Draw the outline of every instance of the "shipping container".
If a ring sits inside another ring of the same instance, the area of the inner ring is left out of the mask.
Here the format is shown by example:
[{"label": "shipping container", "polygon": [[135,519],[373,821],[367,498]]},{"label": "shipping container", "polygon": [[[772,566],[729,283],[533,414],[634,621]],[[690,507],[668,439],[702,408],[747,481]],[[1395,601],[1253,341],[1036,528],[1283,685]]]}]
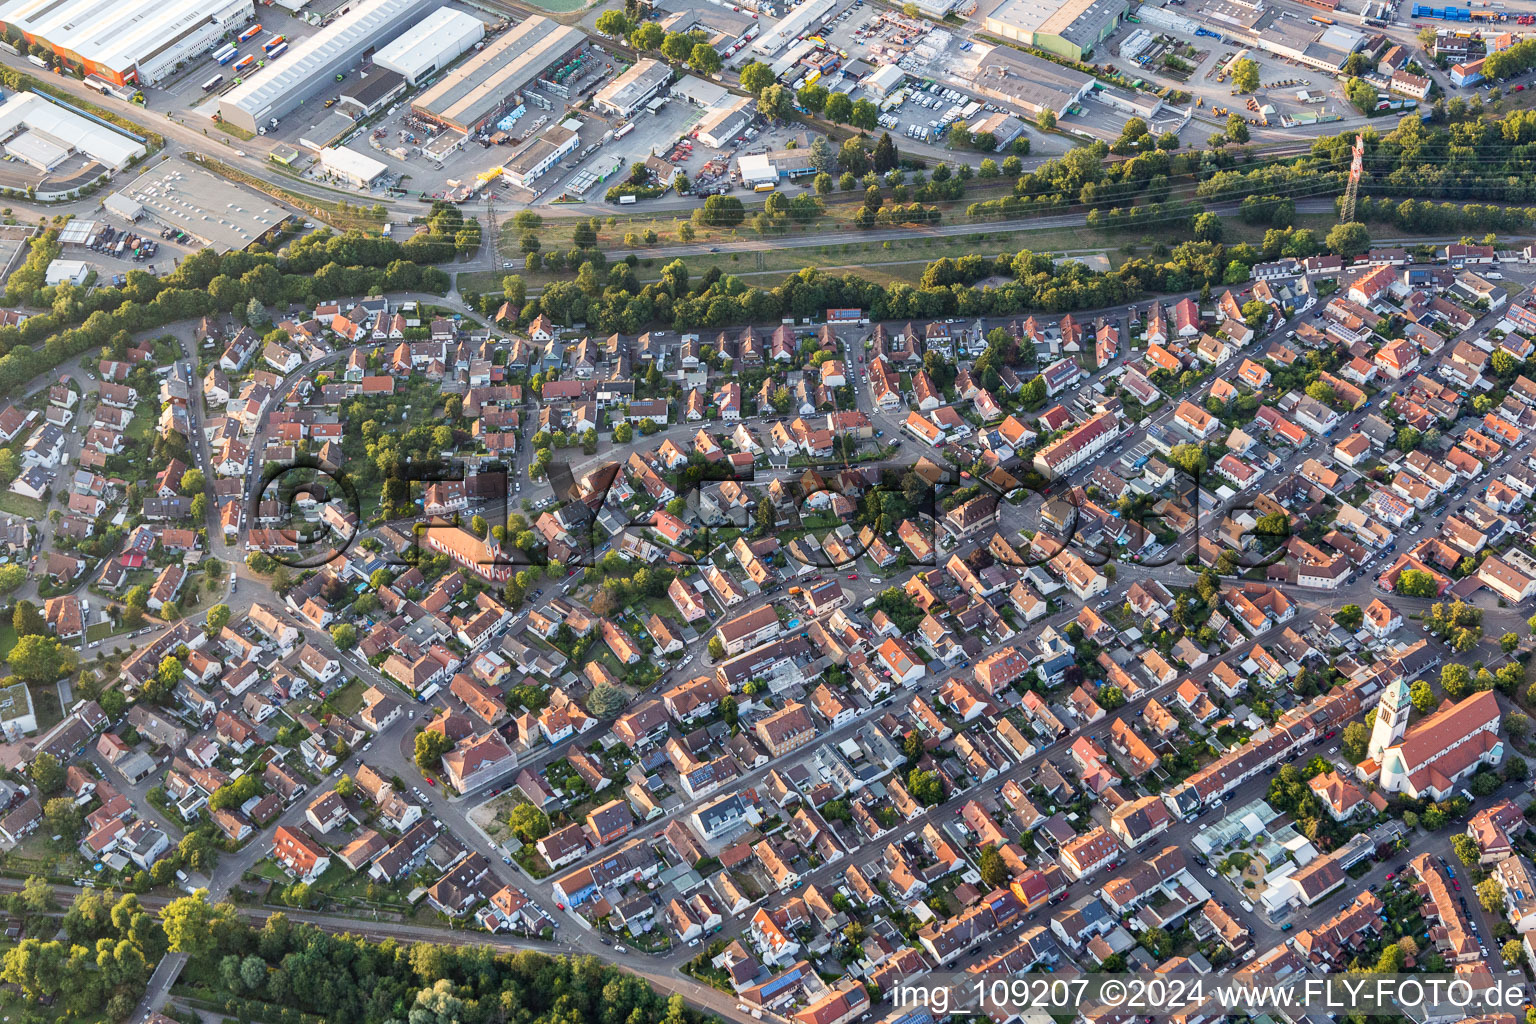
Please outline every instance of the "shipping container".
[{"label": "shipping container", "polygon": [[246,42],[260,34],[263,26],[259,23],[241,33],[238,37],[238,41],[242,43]]},{"label": "shipping container", "polygon": [[236,72],[243,72],[255,65],[256,58],[252,55],[248,54],[235,63],[232,70]]},{"label": "shipping container", "polygon": [[286,36],[278,34],[274,36],[263,44],[263,48],[269,53],[271,52],[286,41]]},{"label": "shipping container", "polygon": [[211,91],[224,81],[224,77],[221,73],[213,77],[203,84],[202,91],[207,92]]},{"label": "shipping container", "polygon": [[283,42],[273,49],[267,52],[268,59],[274,59],[282,54],[287,50],[288,46],[287,42]]},{"label": "shipping container", "polygon": [[227,64],[237,56],[238,52],[236,48],[232,45],[226,45],[216,51],[213,56],[217,63],[222,64]]},{"label": "shipping container", "polygon": [[27,59],[29,62],[40,68],[46,68],[49,66],[47,61],[33,54],[28,54]]}]

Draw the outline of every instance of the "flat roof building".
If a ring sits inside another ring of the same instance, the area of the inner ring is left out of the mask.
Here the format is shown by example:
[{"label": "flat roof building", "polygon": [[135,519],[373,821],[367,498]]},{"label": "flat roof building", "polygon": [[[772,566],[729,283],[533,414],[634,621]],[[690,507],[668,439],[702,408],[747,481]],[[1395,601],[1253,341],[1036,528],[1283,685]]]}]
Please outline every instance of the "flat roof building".
[{"label": "flat roof building", "polygon": [[747,155],[740,158],[738,166],[744,184],[755,185],[777,182],[781,178],[792,178],[814,173],[809,149],[782,149],[760,154]]},{"label": "flat roof building", "polygon": [[291,217],[292,213],[264,194],[246,188],[188,162],[179,160],[160,163],[108,198],[107,209],[130,220],[145,218],[159,225],[183,231],[203,244],[220,252],[243,249],[267,239]]},{"label": "flat roof building", "polygon": [[133,82],[147,86],[160,81],[182,64],[201,55],[231,30],[254,18],[253,0],[156,0],[152,3],[91,0],[6,0],[0,3],[0,27],[20,33],[28,43],[44,46],[69,63],[120,86]]},{"label": "flat roof building", "polygon": [[90,273],[90,266],[83,261],[60,259],[53,259],[45,270],[45,285],[54,286],[66,283],[77,285],[83,285]]},{"label": "flat roof building", "polygon": [[441,0],[355,0],[350,12],[308,38],[291,43],[286,55],[281,60],[268,65],[219,98],[218,112],[224,121],[253,132],[271,118],[280,118],[313,96],[336,87],[335,75],[349,71],[383,39],[392,38],[420,19],[426,11],[438,5]]},{"label": "flat roof building", "polygon": [[828,17],[837,5],[837,0],[807,0],[794,9],[783,19],[771,28],[765,31],[750,45],[755,53],[765,56],[774,56],[799,37],[807,34],[814,28],[819,27],[821,21]]},{"label": "flat roof building", "polygon": [[77,152],[115,171],[124,169],[134,159],[146,156],[147,148],[143,143],[122,132],[85,117],[37,93],[21,92],[10,95],[0,106],[0,149],[38,167],[38,161],[54,160],[61,148],[65,153]]},{"label": "flat roof building", "polygon": [[546,69],[564,62],[585,45],[585,35],[575,27],[565,26],[543,16],[531,17],[504,33],[446,75],[412,102],[414,114],[465,134],[476,133],[519,104],[523,90],[532,85]]},{"label": "flat roof building", "polygon": [[1343,24],[1324,25],[1311,19],[1315,16],[1310,7],[1277,3],[1252,5],[1234,0],[1196,0],[1184,11],[1198,24],[1233,37],[1234,41],[1331,73],[1337,72],[1354,52],[1364,46],[1367,37],[1359,30]]},{"label": "flat roof building", "polygon": [[1027,44],[1073,60],[1082,60],[1117,29],[1129,9],[1126,0],[1025,0],[1001,0],[985,18],[983,24],[987,31],[1006,39]]},{"label": "flat roof building", "polygon": [[503,176],[510,183],[521,188],[530,189],[535,181],[553,167],[561,158],[575,149],[579,143],[578,133],[567,122],[550,126],[541,135],[530,142],[503,167]]},{"label": "flat roof building", "polygon": [[1093,87],[1095,81],[1091,76],[1008,47],[996,46],[981,58],[974,79],[976,91],[1036,117],[1047,107],[1057,116],[1082,99]]},{"label": "flat roof building", "polygon": [[639,109],[671,81],[672,73],[670,67],[664,63],[653,59],[643,58],[595,94],[593,100],[595,108],[600,112],[612,114],[619,117],[628,117]]},{"label": "flat roof building", "polygon": [[319,151],[319,159],[323,168],[328,172],[336,175],[355,187],[368,188],[387,172],[386,164],[360,153],[341,147],[330,147]]},{"label": "flat roof building", "polygon": [[472,14],[442,6],[377,52],[374,57],[374,66],[398,72],[412,86],[445,67],[485,37],[485,24]]}]

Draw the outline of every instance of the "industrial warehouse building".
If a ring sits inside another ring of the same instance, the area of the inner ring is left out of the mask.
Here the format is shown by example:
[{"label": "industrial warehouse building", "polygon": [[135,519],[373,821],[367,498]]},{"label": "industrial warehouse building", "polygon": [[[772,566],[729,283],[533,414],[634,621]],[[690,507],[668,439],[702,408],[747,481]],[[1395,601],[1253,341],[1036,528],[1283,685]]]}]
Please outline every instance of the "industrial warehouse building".
[{"label": "industrial warehouse building", "polygon": [[221,252],[246,249],[251,245],[268,240],[294,215],[268,196],[232,182],[186,161],[161,162],[113,195],[108,195],[102,204],[107,211],[134,223],[144,219],[160,226],[184,231],[203,245]]},{"label": "industrial warehouse building", "polygon": [[1116,31],[1128,10],[1127,0],[1017,0],[1002,0],[984,19],[985,30],[1003,38],[1035,47],[1072,60],[1084,60],[1101,43]]},{"label": "industrial warehouse building", "polygon": [[376,66],[368,72],[360,74],[346,85],[339,94],[339,108],[355,119],[363,118],[380,110],[406,91],[406,80],[400,73]]},{"label": "industrial warehouse building", "polygon": [[976,91],[1035,118],[1048,107],[1057,116],[1080,101],[1093,89],[1096,80],[1088,75],[1035,56],[1003,46],[996,46],[981,58],[973,82]]},{"label": "industrial warehouse building", "polygon": [[522,93],[548,69],[574,57],[584,47],[585,37],[581,31],[541,16],[533,16],[504,33],[447,74],[414,100],[410,107],[417,116],[467,135],[480,131],[522,103]]},{"label": "industrial warehouse building", "polygon": [[704,0],[651,0],[650,7],[657,14],[659,26],[667,33],[688,33],[696,31],[705,33],[704,41],[724,57],[731,56],[759,34],[761,23],[756,15],[746,10]]},{"label": "industrial warehouse building", "polygon": [[485,34],[485,26],[478,17],[443,6],[397,39],[379,50],[373,57],[374,66],[395,71],[413,86],[445,67],[481,40]]},{"label": "industrial warehouse building", "polygon": [[898,64],[885,64],[859,82],[870,94],[877,98],[883,99],[898,89],[906,80],[907,74]]},{"label": "industrial warehouse building", "polygon": [[1330,74],[1337,73],[1353,53],[1362,49],[1367,41],[1364,33],[1348,25],[1314,21],[1312,6],[1274,2],[1252,5],[1223,0],[1192,0],[1191,4],[1178,8],[1141,5],[1137,15],[1145,24],[1193,35],[1199,28],[1217,34],[1233,43],[1258,49]]},{"label": "industrial warehouse building", "polygon": [[763,56],[774,56],[795,40],[814,33],[837,6],[837,0],[807,0],[793,10],[777,24],[760,35],[751,44],[752,51]]},{"label": "industrial warehouse building", "polygon": [[389,170],[383,163],[364,154],[340,147],[329,147],[318,151],[319,162],[324,170],[359,188],[369,188]]},{"label": "industrial warehouse building", "polygon": [[628,117],[641,108],[672,81],[672,72],[668,65],[653,59],[643,58],[596,93],[593,99],[595,110],[620,117]]},{"label": "industrial warehouse building", "polygon": [[773,150],[765,153],[745,155],[739,158],[738,165],[743,183],[748,186],[777,183],[780,179],[793,178],[815,173],[808,148],[800,147],[793,149]]},{"label": "industrial warehouse building", "polygon": [[122,170],[134,160],[147,154],[146,146],[132,137],[76,113],[36,93],[24,92],[10,95],[0,107],[0,146],[5,153],[44,171],[51,171],[74,152],[114,171]]},{"label": "industrial warehouse building", "polygon": [[732,95],[724,104],[712,109],[699,123],[697,129],[697,138],[707,146],[717,149],[723,149],[750,126],[757,115],[755,104],[750,98]]},{"label": "industrial warehouse building", "polygon": [[728,145],[749,126],[757,115],[755,101],[749,97],[737,95],[711,81],[693,75],[684,75],[670,87],[670,95],[703,109],[704,113],[695,125],[694,136],[706,146],[719,149]]},{"label": "industrial warehouse building", "polygon": [[503,168],[503,176],[509,184],[529,190],[536,180],[551,169],[562,157],[576,149],[579,142],[578,129],[581,124],[578,120],[572,119],[560,124],[552,125],[515,155]]},{"label": "industrial warehouse building", "polygon": [[150,85],[164,79],[182,63],[200,56],[227,33],[255,17],[253,0],[165,0],[107,3],[96,0],[3,0],[0,4],[0,28],[20,33],[30,44],[45,46],[65,61],[118,85]]},{"label": "industrial warehouse building", "polygon": [[285,57],[250,76],[244,82],[220,97],[218,111],[223,120],[252,132],[272,118],[281,118],[313,96],[336,88],[335,74],[348,71],[382,40],[393,39],[420,19],[427,11],[437,6],[441,0],[357,0],[351,11],[308,38],[292,43]]}]

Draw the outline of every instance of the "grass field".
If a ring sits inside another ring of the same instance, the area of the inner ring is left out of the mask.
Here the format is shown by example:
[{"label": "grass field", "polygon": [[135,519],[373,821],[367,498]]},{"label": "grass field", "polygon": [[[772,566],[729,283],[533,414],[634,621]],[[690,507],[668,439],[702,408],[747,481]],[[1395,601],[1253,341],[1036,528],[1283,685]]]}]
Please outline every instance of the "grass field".
[{"label": "grass field", "polygon": [[7,489],[0,492],[0,510],[10,514],[25,517],[40,518],[46,515],[46,507],[42,501],[21,495]]},{"label": "grass field", "polygon": [[[988,231],[981,227],[973,234],[934,237],[915,233],[911,239],[858,241],[817,246],[768,248],[718,253],[698,253],[675,257],[660,248],[654,257],[642,257],[635,271],[642,282],[659,280],[662,268],[674,258],[683,259],[692,275],[699,276],[716,266],[724,273],[739,276],[758,286],[771,287],[806,267],[815,267],[833,273],[856,272],[871,280],[881,282],[917,282],[928,262],[945,257],[955,258],[975,253],[989,255],[1026,249],[1054,252],[1102,252],[1115,264],[1123,258],[1116,250],[1128,240],[1111,232],[1077,228],[1052,228],[1029,231]],[[477,272],[458,275],[459,288],[487,293],[500,291],[502,273]],[[531,293],[556,280],[569,280],[571,274],[522,274]],[[1155,241],[1169,243],[1170,239],[1146,237],[1131,243],[1137,251],[1150,251]]]},{"label": "grass field", "polygon": [[[760,287],[772,287],[808,266],[836,274],[853,272],[876,283],[917,283],[927,263],[944,257],[955,258],[970,254],[993,255],[1020,250],[1069,254],[1102,253],[1114,267],[1130,257],[1151,255],[1158,244],[1170,247],[1188,239],[1188,233],[1168,231],[1160,233],[1089,229],[1085,226],[1014,230],[989,230],[979,223],[975,233],[935,237],[915,230],[910,238],[885,241],[858,241],[817,246],[772,247],[772,240],[745,229],[730,233],[738,240],[763,241],[765,248],[674,256],[665,245],[656,248],[653,255],[641,257],[635,272],[642,282],[659,281],[662,269],[674,258],[682,258],[695,278],[713,267]],[[556,280],[571,280],[571,272],[556,273],[495,272],[461,272],[457,278],[460,289],[497,294],[505,274],[519,273],[532,295]],[[1260,244],[1267,229],[1228,217],[1223,220],[1224,242]],[[1303,214],[1296,218],[1294,227],[1312,229],[1320,238],[1337,220],[1332,214]],[[1372,233],[1384,237],[1413,237],[1409,234],[1377,224]],[[599,239],[610,235],[616,229],[605,229]]]}]

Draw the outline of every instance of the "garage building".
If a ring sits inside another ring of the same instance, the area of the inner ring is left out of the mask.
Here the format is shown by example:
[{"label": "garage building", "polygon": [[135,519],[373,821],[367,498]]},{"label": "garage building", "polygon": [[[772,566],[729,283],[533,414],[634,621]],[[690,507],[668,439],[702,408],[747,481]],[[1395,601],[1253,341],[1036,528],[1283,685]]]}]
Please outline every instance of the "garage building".
[{"label": "garage building", "polygon": [[620,117],[628,117],[641,108],[672,80],[672,72],[668,65],[653,59],[643,58],[595,94],[593,102],[597,111]]},{"label": "garage building", "polygon": [[29,44],[42,45],[70,64],[118,85],[151,85],[163,79],[183,63],[199,57],[228,32],[255,17],[253,0],[165,0],[107,3],[96,0],[6,0],[0,3],[0,27],[20,33]]},{"label": "garage building", "polygon": [[1033,46],[1072,60],[1084,60],[1101,43],[1116,31],[1128,10],[1127,0],[1021,0],[1001,0],[983,20],[985,30],[1003,38]]},{"label": "garage building", "polygon": [[395,71],[413,86],[445,67],[484,38],[485,27],[482,21],[471,14],[443,6],[374,54],[374,66]]},{"label": "garage building", "polygon": [[392,39],[419,20],[425,12],[440,4],[440,0],[356,0],[350,12],[308,38],[291,43],[286,56],[246,78],[244,82],[220,97],[218,111],[223,120],[252,132],[272,118],[281,118],[307,100],[338,87],[335,75],[348,72],[382,40]]},{"label": "garage building", "polygon": [[467,135],[480,131],[522,103],[522,92],[533,84],[548,69],[574,57],[586,44],[583,32],[541,16],[533,16],[506,32],[448,73],[412,102],[412,111],[420,117]]}]

